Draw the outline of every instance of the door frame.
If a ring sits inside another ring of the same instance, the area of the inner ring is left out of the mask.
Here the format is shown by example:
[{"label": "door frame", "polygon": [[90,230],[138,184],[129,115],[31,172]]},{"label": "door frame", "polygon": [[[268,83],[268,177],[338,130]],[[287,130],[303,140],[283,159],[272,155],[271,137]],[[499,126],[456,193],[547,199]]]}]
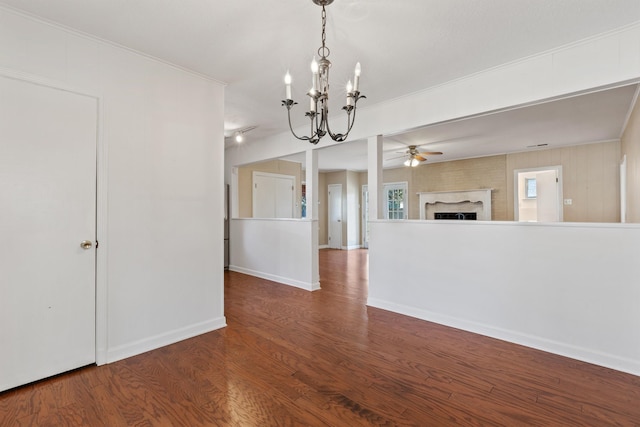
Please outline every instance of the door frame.
[{"label": "door frame", "polygon": [[[342,184],[329,184],[327,187],[327,207],[328,205],[327,217],[328,221],[327,226],[327,230],[328,244],[329,248],[342,249],[342,245],[343,223],[343,215],[342,208],[343,210],[342,201]],[[341,207],[340,214],[340,219],[341,227],[339,236],[339,245],[332,244],[331,239],[332,236],[331,231],[331,195],[330,195],[332,187],[340,189],[340,203]]]},{"label": "door frame", "polygon": [[399,182],[395,182],[383,183],[383,217],[385,219],[389,219],[389,199],[388,194],[389,190],[403,190],[403,219],[393,219],[396,220],[404,220],[408,219],[409,208],[408,185],[408,181],[401,181]]},{"label": "door frame", "polygon": [[96,93],[91,93],[83,89],[57,81],[7,69],[0,68],[0,76],[6,78],[51,88],[95,99],[97,108],[96,151],[96,225],[96,234],[95,239],[100,245],[95,251],[95,347],[96,365],[102,365],[107,363],[108,314],[107,309],[107,249],[108,245],[107,238],[107,184],[108,180],[107,172],[108,168],[107,145],[103,135],[103,123],[104,117],[103,98]]},{"label": "door frame", "polygon": [[555,171],[557,180],[556,184],[557,192],[558,222],[563,222],[563,212],[564,208],[563,201],[563,182],[562,165],[558,165],[554,166],[550,166],[533,168],[515,169],[513,178],[514,180],[514,221],[519,222],[519,174],[523,173],[534,172]]},{"label": "door frame", "polygon": [[361,191],[361,200],[362,222],[361,220],[362,226],[362,247],[368,250],[369,242],[367,238],[368,218],[368,184],[363,184]]}]

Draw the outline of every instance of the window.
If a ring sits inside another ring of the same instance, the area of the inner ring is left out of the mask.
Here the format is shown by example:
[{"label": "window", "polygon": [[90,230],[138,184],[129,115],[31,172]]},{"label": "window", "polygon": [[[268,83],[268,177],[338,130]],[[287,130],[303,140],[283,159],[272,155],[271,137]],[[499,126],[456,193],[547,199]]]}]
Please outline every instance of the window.
[{"label": "window", "polygon": [[302,185],[301,208],[301,218],[306,218],[306,185],[304,182]]},{"label": "window", "polygon": [[536,198],[537,196],[537,185],[536,178],[525,178],[525,190],[526,198]]},{"label": "window", "polygon": [[408,215],[407,208],[407,182],[395,183],[384,184],[383,188],[385,200],[385,219],[406,219]]}]

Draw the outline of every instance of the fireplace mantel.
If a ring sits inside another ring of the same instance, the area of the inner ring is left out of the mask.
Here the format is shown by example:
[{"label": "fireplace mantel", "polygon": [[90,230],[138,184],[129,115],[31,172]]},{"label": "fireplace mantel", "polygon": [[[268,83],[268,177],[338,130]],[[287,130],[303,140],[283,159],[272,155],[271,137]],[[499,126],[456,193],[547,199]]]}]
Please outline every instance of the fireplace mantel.
[{"label": "fireplace mantel", "polygon": [[491,193],[492,189],[476,189],[472,190],[449,191],[433,192],[422,192],[418,193],[420,206],[420,219],[434,219],[433,212],[449,211],[472,212],[477,212],[477,220],[491,220]]}]

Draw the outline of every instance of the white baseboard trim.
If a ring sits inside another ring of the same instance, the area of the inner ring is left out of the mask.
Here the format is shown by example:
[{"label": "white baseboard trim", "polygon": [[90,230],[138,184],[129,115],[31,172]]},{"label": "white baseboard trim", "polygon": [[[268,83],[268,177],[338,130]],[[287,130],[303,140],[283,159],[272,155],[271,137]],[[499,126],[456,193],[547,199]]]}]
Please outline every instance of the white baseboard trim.
[{"label": "white baseboard trim", "polygon": [[[339,249],[344,250],[349,250],[358,249],[362,248],[362,245],[353,245],[349,246],[343,246]],[[319,245],[318,249],[329,249],[331,248],[327,245]]]},{"label": "white baseboard trim", "polygon": [[313,282],[305,282],[294,279],[289,278],[268,273],[245,268],[233,265],[229,265],[229,270],[261,278],[291,286],[310,291],[320,290],[320,282],[311,283]]},{"label": "white baseboard trim", "polygon": [[349,250],[360,249],[361,247],[361,245],[352,245],[348,246],[342,246],[342,249],[345,250]]},{"label": "white baseboard trim", "polygon": [[190,338],[222,328],[226,326],[226,317],[218,318],[181,328],[131,343],[115,347],[107,351],[107,358],[106,363],[110,363],[140,354]]},{"label": "white baseboard trim", "polygon": [[570,358],[640,376],[640,361],[621,357],[614,354],[605,353],[556,341],[511,330],[504,329],[438,313],[374,298],[368,298],[367,305],[450,327],[521,345]]}]

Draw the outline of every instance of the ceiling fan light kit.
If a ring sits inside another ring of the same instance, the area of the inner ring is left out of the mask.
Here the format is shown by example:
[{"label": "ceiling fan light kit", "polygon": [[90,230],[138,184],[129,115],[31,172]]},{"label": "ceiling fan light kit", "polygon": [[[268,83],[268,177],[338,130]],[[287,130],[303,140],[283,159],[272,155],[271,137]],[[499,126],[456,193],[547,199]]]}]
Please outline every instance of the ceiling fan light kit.
[{"label": "ceiling fan light kit", "polygon": [[335,0],[312,0],[314,4],[322,7],[322,46],[318,49],[319,61],[314,58],[311,64],[312,78],[312,87],[307,94],[309,98],[309,110],[305,114],[310,120],[310,134],[306,136],[299,136],[294,132],[291,122],[291,108],[298,103],[292,100],[291,89],[292,78],[288,71],[285,77],[286,99],[281,102],[287,109],[289,126],[292,133],[297,139],[310,142],[315,145],[319,142],[321,138],[328,134],[334,141],[341,142],[346,139],[354,124],[358,99],[367,98],[359,93],[359,82],[361,71],[360,62],[355,65],[353,84],[350,80],[347,85],[346,104],[342,108],[347,113],[347,130],[343,133],[335,133],[331,130],[328,118],[329,84],[329,70],[331,63],[328,59],[330,51],[326,44],[326,12],[325,7],[331,4]]},{"label": "ceiling fan light kit", "polygon": [[417,145],[410,145],[406,153],[410,156],[404,163],[405,166],[410,167],[417,167],[423,162],[427,160],[427,156],[436,155],[442,155],[442,152],[419,152]]},{"label": "ceiling fan light kit", "polygon": [[404,165],[408,167],[417,167],[419,164],[420,166],[420,161],[414,157],[412,155],[412,157],[404,162]]}]

